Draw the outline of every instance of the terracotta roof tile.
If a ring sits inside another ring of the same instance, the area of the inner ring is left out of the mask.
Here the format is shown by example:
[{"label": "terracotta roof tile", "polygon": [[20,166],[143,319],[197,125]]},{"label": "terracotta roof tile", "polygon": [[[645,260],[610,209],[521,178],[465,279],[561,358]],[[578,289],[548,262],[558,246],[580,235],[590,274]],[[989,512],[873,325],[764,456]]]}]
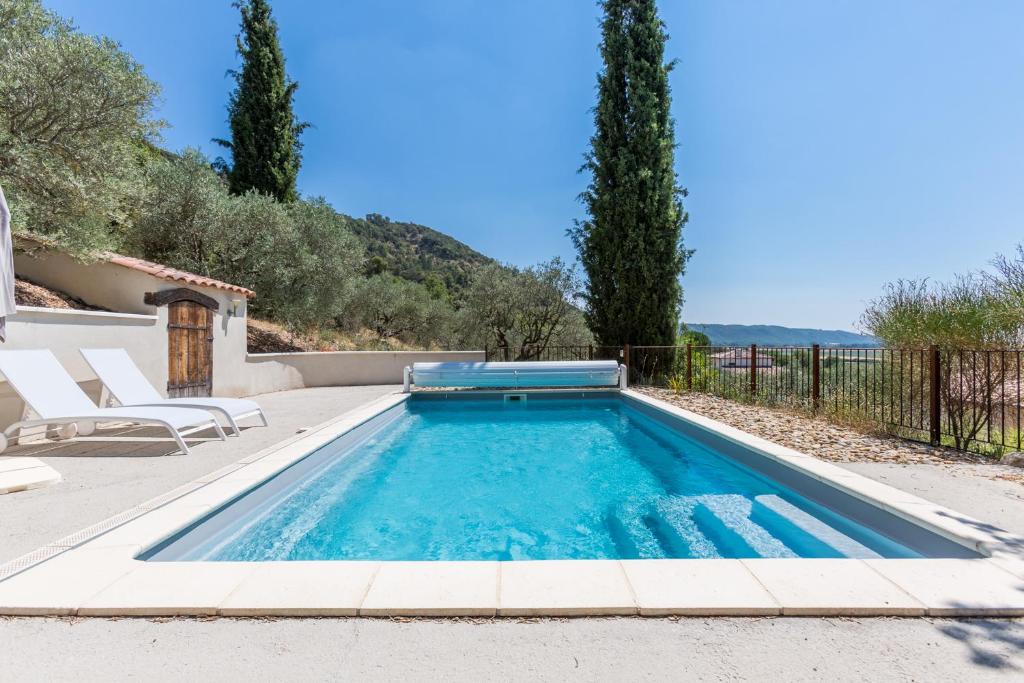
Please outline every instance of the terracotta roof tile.
[{"label": "terracotta roof tile", "polygon": [[136,258],[113,253],[106,253],[103,258],[108,262],[150,274],[161,279],[181,282],[195,286],[210,287],[238,293],[250,298],[255,297],[255,292],[246,288],[151,262]]},{"label": "terracotta roof tile", "polygon": [[[141,259],[110,252],[99,254],[99,259],[149,274],[162,279],[181,282],[198,286],[210,287],[241,294],[248,298],[255,298],[255,292],[246,288],[173,268]],[[51,239],[44,236],[20,233],[12,236],[14,240],[23,248],[28,243],[60,251],[60,246]]]}]

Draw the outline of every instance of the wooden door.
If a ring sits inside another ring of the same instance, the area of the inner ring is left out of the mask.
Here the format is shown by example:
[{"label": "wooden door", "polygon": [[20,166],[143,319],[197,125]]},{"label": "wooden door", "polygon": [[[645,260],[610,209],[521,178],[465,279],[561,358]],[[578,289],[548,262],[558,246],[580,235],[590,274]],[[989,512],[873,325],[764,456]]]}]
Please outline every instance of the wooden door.
[{"label": "wooden door", "polygon": [[212,396],[213,311],[196,301],[181,300],[168,304],[168,334],[169,368],[167,389],[168,397],[201,397]]}]

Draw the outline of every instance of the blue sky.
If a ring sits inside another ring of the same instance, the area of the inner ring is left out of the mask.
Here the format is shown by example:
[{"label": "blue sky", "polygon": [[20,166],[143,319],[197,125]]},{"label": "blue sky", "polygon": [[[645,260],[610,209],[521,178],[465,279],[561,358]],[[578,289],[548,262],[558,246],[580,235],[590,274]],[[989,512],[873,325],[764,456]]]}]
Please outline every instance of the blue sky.
[{"label": "blue sky", "polygon": [[[946,278],[954,272],[980,268],[1024,239],[1024,84],[1024,2],[927,0],[830,1],[666,0],[660,5],[671,36],[667,55],[680,61],[672,77],[680,181],[690,190],[686,244],[697,250],[684,279],[686,321],[850,328],[885,282],[900,277]],[[374,212],[435,227],[496,258],[523,266],[556,256],[575,258],[565,231],[583,212],[576,199],[587,180],[576,172],[591,132],[598,35],[598,8],[589,0],[278,1],[274,5],[290,75],[299,82],[296,112],[315,126],[306,133],[301,192],[325,197],[340,211],[358,216]],[[211,138],[226,135],[226,104],[238,17],[228,0],[43,0],[89,33],[103,33],[121,42],[164,88],[160,115],[169,122],[164,141],[174,150],[194,145],[215,156]]]}]

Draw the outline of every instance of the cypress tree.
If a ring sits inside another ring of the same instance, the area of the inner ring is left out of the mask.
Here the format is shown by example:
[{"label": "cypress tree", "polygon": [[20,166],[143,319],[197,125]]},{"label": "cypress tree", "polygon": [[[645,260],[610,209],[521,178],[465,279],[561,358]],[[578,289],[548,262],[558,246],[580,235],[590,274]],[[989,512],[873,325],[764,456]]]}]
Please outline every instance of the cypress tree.
[{"label": "cypress tree", "polygon": [[670,113],[669,64],[664,63],[665,28],[657,13],[655,0],[603,0],[601,55],[605,66],[598,76],[598,102],[594,110],[595,129],[582,171],[590,172],[591,182],[581,196],[589,217],[570,231],[589,281],[586,295],[588,324],[600,343],[609,345],[628,344],[667,345],[675,343],[682,292],[679,281],[690,253],[682,248],[682,229],[688,218],[681,203],[687,192],[679,187],[674,168],[674,122]]},{"label": "cypress tree", "polygon": [[284,56],[278,40],[276,23],[267,0],[243,0],[234,4],[241,12],[241,32],[237,39],[237,48],[242,61],[241,69],[232,73],[237,83],[228,105],[231,141],[216,141],[232,151],[233,163],[227,174],[231,193],[241,194],[253,189],[282,201],[291,202],[298,198],[296,186],[301,159],[301,144],[299,137],[308,124],[297,122],[292,109],[293,98],[298,85],[286,77]]}]

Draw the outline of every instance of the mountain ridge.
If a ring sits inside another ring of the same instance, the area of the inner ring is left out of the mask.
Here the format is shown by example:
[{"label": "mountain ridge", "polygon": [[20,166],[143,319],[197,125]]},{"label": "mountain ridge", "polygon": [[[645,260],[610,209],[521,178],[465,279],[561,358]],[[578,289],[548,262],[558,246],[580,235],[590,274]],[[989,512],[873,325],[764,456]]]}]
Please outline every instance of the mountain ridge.
[{"label": "mountain ridge", "polygon": [[470,282],[473,273],[478,267],[497,262],[444,232],[416,223],[393,220],[380,214],[369,214],[362,219],[352,218],[350,223],[352,230],[365,245],[367,255],[371,260],[380,259],[382,269],[406,280],[423,283],[431,274],[441,281],[450,294],[457,296]]},{"label": "mountain ridge", "polygon": [[830,330],[814,328],[794,328],[776,325],[756,325],[685,323],[688,329],[706,334],[714,345],[731,346],[746,346],[752,344],[771,346],[808,346],[814,344],[825,346],[847,346],[872,347],[881,345],[881,341],[872,336],[844,330]]}]

